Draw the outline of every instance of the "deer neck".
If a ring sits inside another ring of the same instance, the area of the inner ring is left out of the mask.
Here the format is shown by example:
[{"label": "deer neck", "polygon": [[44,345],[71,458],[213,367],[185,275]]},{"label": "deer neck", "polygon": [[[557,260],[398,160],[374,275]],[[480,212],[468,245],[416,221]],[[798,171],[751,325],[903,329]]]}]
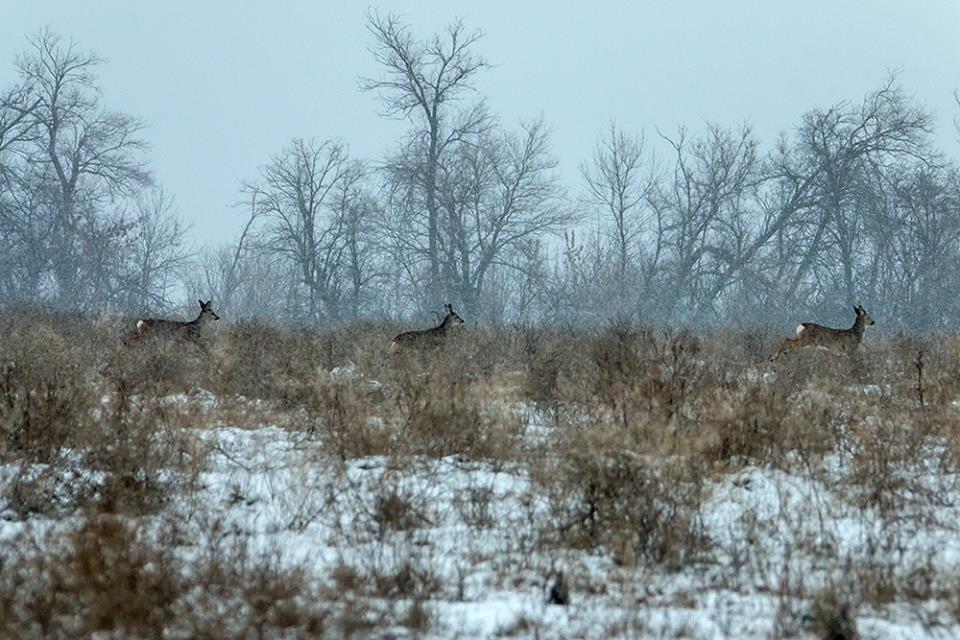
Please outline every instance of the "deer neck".
[{"label": "deer neck", "polygon": [[443,321],[436,327],[437,330],[444,333],[448,331],[451,324],[451,317],[448,313],[448,315],[444,317]]},{"label": "deer neck", "polygon": [[190,324],[202,327],[208,323],[210,319],[207,314],[201,311],[197,318],[193,320]]},{"label": "deer neck", "polygon": [[866,327],[864,319],[858,315],[853,326],[850,331],[856,338],[858,342],[861,341]]}]

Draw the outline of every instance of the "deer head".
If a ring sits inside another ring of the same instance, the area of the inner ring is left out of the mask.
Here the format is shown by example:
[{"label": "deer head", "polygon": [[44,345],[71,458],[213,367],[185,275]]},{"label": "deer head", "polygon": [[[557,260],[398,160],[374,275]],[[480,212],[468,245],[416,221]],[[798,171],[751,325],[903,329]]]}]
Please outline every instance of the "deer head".
[{"label": "deer head", "polygon": [[198,300],[201,308],[201,313],[200,317],[205,320],[211,319],[215,321],[219,321],[220,317],[213,311],[212,306],[212,300],[208,300],[207,302],[203,302],[203,300]]},{"label": "deer head", "polygon": [[447,313],[444,319],[444,325],[449,326],[459,326],[464,324],[464,320],[454,311],[451,304],[448,303],[443,306]]},{"label": "deer head", "polygon": [[871,319],[869,315],[862,305],[857,305],[854,309],[858,319],[862,319],[864,326],[870,326],[875,324],[875,321]]}]

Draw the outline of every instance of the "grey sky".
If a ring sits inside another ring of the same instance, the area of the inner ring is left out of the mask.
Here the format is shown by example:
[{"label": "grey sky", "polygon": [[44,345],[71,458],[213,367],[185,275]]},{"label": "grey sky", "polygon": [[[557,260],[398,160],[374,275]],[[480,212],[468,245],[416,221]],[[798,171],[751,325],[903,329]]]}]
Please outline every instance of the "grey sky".
[{"label": "grey sky", "polygon": [[[748,120],[766,143],[797,122],[803,110],[856,98],[879,85],[889,69],[898,69],[901,85],[937,115],[939,148],[954,156],[960,155],[952,120],[960,113],[951,95],[960,84],[960,3],[953,0],[902,1],[708,2],[597,2],[428,0],[415,2],[381,2],[379,8],[404,14],[417,33],[425,37],[458,16],[487,33],[477,50],[497,67],[485,73],[478,87],[505,121],[542,114],[553,130],[553,147],[567,181],[576,188],[577,165],[590,157],[596,136],[613,117],[626,129],[655,136],[655,126],[668,133],[684,122],[695,131],[705,118],[729,126]],[[175,198],[182,217],[193,224],[198,243],[228,240],[243,223],[233,208],[241,180],[256,178],[257,168],[292,137],[338,137],[349,143],[355,156],[377,158],[399,137],[405,125],[379,118],[375,96],[358,91],[357,76],[376,74],[365,29],[364,3],[301,1],[292,2],[178,1],[151,3],[112,0],[92,2],[0,0],[0,86],[14,80],[13,57],[27,46],[24,37],[45,25],[107,59],[100,71],[106,104],[145,119],[156,178]]]}]

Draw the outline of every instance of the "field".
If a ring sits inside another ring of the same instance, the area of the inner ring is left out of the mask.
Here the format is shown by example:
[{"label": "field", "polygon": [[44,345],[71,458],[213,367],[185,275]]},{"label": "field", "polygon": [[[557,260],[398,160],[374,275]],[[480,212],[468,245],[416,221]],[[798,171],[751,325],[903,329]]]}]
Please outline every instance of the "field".
[{"label": "field", "polygon": [[583,637],[588,638],[954,638],[960,629],[960,336],[886,336],[868,332],[862,348],[852,359],[816,349],[797,350],[773,366],[767,360],[781,336],[769,329],[671,330],[616,324],[592,330],[563,328],[470,329],[437,349],[388,355],[387,345],[402,327],[368,323],[323,331],[225,322],[204,346],[160,340],[122,347],[125,325],[118,319],[84,319],[21,308],[4,314],[0,323],[0,633],[9,638]]}]

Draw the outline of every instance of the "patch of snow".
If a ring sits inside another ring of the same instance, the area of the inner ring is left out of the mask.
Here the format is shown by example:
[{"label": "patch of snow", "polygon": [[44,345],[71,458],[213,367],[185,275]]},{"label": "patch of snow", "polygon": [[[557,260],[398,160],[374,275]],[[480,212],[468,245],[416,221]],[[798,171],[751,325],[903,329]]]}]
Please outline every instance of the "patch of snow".
[{"label": "patch of snow", "polygon": [[[409,565],[434,578],[437,586],[426,601],[433,637],[489,637],[501,634],[555,637],[605,637],[768,638],[778,633],[777,621],[802,629],[807,603],[780,594],[785,584],[801,584],[814,591],[818,584],[845,583],[844,567],[885,562],[896,576],[932,565],[946,576],[960,571],[960,483],[935,463],[949,443],[931,444],[914,486],[939,496],[938,504],[917,515],[907,511],[895,519],[859,504],[846,477],[851,471],[844,451],[829,455],[814,465],[796,464],[796,470],[751,467],[715,477],[695,517],[708,544],[704,556],[672,572],[652,564],[621,568],[594,549],[558,549],[544,542],[542,527],[550,508],[535,480],[521,466],[448,457],[406,460],[401,467],[387,455],[342,461],[328,456],[315,438],[270,425],[251,429],[221,426],[196,432],[211,448],[209,463],[193,493],[171,502],[155,518],[180,522],[184,540],[175,551],[188,561],[202,553],[201,543],[215,526],[221,536],[240,541],[250,558],[276,554],[281,566],[304,569],[317,583],[329,585],[334,568],[347,565],[364,575],[392,575]],[[933,600],[920,603],[923,611],[895,603],[879,611],[864,607],[855,614],[863,638],[960,637],[960,624]],[[525,423],[524,441],[532,447],[546,442],[555,432],[547,416],[532,405],[519,404],[509,409]],[[559,568],[568,576],[572,600],[568,607],[546,604],[547,579]],[[22,532],[55,525],[38,517],[23,521],[0,518],[0,546]],[[167,396],[167,403],[214,406],[217,399],[201,389],[192,393]],[[0,489],[11,487],[18,465],[0,466]],[[348,378],[361,375],[354,366],[331,370],[331,375]],[[747,371],[765,381],[766,373]]]}]

